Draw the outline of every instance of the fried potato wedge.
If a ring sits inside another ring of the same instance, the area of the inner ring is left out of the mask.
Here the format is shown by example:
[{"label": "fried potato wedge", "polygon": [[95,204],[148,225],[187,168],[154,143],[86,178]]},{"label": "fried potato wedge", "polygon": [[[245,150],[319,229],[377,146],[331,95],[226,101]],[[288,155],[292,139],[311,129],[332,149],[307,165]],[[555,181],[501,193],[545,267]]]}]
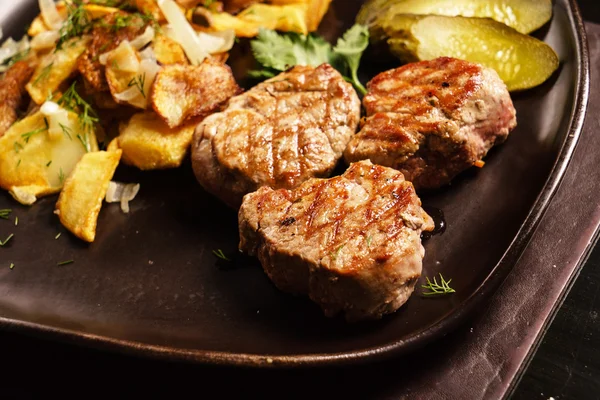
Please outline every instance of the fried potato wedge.
[{"label": "fried potato wedge", "polygon": [[157,60],[161,65],[178,64],[182,64],[187,65],[189,62],[182,47],[178,43],[166,36],[158,33],[153,40],[152,47]]},{"label": "fried potato wedge", "polygon": [[113,152],[101,151],[86,153],[77,164],[72,173],[66,180],[57,203],[55,212],[58,216],[63,226],[79,238],[90,243],[94,241],[96,233],[97,219],[110,182],[119,163],[121,155],[121,149]]},{"label": "fried potato wedge", "polygon": [[179,126],[187,120],[198,117],[204,117],[217,110],[233,96],[242,91],[237,84],[229,66],[211,58],[207,58],[199,66],[185,65],[167,65],[158,73],[152,87],[151,102],[153,108],[160,117],[172,128]]},{"label": "fried potato wedge", "polygon": [[77,67],[77,61],[80,55],[86,50],[86,46],[90,41],[89,37],[82,38],[65,44],[62,49],[55,52],[50,53],[44,57],[35,70],[31,79],[26,85],[26,89],[35,103],[42,104],[53,93],[58,89],[60,85],[74,73]]},{"label": "fried potato wedge", "polygon": [[158,115],[152,112],[145,112],[133,115],[129,122],[121,126],[120,134],[117,138],[118,143],[114,141],[109,144],[110,149],[120,148],[123,152],[123,161],[142,170],[167,169],[179,167],[187,153],[198,121],[192,121],[178,128],[172,129],[167,126]]},{"label": "fried potato wedge", "polygon": [[291,31],[306,34],[310,31],[307,24],[308,8],[308,3],[294,3],[296,4],[282,5],[254,4],[247,8],[235,16],[224,12],[221,13],[202,10],[204,20],[201,24],[217,31],[224,31],[230,29],[234,30],[237,37],[253,37],[257,35],[260,28],[264,28],[282,31]]},{"label": "fried potato wedge", "polygon": [[[77,135],[81,135],[76,114],[69,112],[68,117],[69,124],[72,128],[66,129],[64,134],[56,135],[51,135],[44,116],[41,112],[37,112],[13,125],[0,140],[0,187],[10,192],[16,200],[23,204],[30,205],[39,197],[59,192],[64,180],[71,172],[78,161],[86,152],[83,141],[78,139]],[[90,150],[97,150],[97,142],[94,133],[90,133],[87,137]]]}]

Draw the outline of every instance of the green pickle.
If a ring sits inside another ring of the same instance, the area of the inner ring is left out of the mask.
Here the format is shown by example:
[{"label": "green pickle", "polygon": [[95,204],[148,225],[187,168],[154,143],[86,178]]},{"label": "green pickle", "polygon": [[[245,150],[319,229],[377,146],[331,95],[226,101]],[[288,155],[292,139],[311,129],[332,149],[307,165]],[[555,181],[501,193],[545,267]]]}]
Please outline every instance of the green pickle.
[{"label": "green pickle", "polygon": [[528,34],[538,29],[550,20],[552,16],[552,0],[369,0],[361,9],[357,17],[357,22],[370,27],[377,24],[378,20],[400,14],[411,14],[473,17],[484,18],[491,18],[513,28],[521,33]]},{"label": "green pickle", "polygon": [[559,66],[559,58],[552,48],[538,39],[522,34],[507,26],[491,19],[483,18],[407,15],[396,15],[380,23],[381,33],[386,37],[391,52],[405,62],[428,60],[443,56],[447,56],[479,63],[496,70],[510,91],[519,91],[538,86],[549,78]]}]

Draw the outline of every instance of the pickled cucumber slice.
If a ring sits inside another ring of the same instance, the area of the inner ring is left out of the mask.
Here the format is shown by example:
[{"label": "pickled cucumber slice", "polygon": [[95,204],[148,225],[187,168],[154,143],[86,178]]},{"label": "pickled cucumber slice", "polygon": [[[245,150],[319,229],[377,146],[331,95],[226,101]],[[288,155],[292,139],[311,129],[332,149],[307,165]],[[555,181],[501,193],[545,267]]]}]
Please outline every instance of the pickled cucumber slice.
[{"label": "pickled cucumber slice", "polygon": [[520,33],[513,29],[491,19],[458,17],[397,15],[382,24],[391,52],[406,62],[433,59],[442,56],[448,56],[482,64],[495,69],[511,91],[523,90],[537,86],[547,80],[559,66],[558,56],[551,47],[539,40]]},{"label": "pickled cucumber slice", "polygon": [[552,16],[552,0],[369,0],[361,9],[357,17],[357,22],[369,26],[376,25],[378,20],[389,18],[399,14],[416,14],[423,15],[430,14],[448,16],[456,16],[490,18],[503,23],[522,33],[526,34],[535,31],[549,21]]}]

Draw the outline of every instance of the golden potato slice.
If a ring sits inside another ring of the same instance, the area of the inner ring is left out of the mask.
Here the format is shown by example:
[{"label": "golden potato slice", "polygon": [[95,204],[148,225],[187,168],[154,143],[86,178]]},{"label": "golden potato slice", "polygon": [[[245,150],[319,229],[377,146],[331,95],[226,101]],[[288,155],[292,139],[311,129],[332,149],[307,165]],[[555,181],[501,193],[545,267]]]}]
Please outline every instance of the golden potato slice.
[{"label": "golden potato slice", "polygon": [[313,32],[317,30],[322,20],[330,6],[332,0],[308,0],[308,7],[306,15],[306,23],[308,32]]},{"label": "golden potato slice", "polygon": [[[37,112],[13,125],[0,140],[0,187],[10,192],[16,200],[24,204],[30,205],[39,197],[58,192],[62,186],[63,182],[86,151],[82,141],[78,139],[78,135],[82,135],[76,114],[68,112],[69,127],[66,127],[64,134],[50,135],[46,121],[42,112]],[[87,135],[90,150],[97,150],[96,135],[92,132]]]},{"label": "golden potato slice", "polygon": [[178,43],[164,35],[158,33],[153,40],[152,47],[155,55],[158,62],[163,65],[174,64],[189,64],[189,62],[182,47]]},{"label": "golden potato slice", "polygon": [[62,224],[76,236],[85,241],[90,242],[94,241],[96,233],[97,219],[110,181],[118,165],[122,152],[118,150],[113,152],[102,151],[86,153],[77,164],[72,173],[66,180],[57,203],[55,212],[59,217]]},{"label": "golden potato slice", "polygon": [[178,128],[172,129],[167,126],[158,115],[152,112],[136,113],[127,124],[122,124],[118,142],[111,142],[108,148],[121,148],[123,152],[123,161],[127,164],[132,165],[142,170],[162,169],[179,167],[188,151],[196,125],[197,121],[190,122]]},{"label": "golden potato slice", "polygon": [[285,5],[253,4],[235,16],[227,13],[221,13],[206,11],[202,10],[203,24],[217,31],[222,31],[230,29],[234,30],[237,37],[253,37],[257,35],[260,28],[263,28],[282,31],[291,31],[303,34],[307,34],[309,30],[307,25],[308,15],[307,15],[309,3],[296,3]]},{"label": "golden potato slice", "polygon": [[156,0],[135,0],[135,4],[137,9],[143,14],[147,14],[152,16],[156,21],[161,22],[165,20],[163,15],[158,5]]},{"label": "golden potato slice", "polygon": [[199,66],[185,65],[167,65],[158,73],[152,87],[151,99],[152,107],[161,118],[172,128],[179,126],[188,119],[199,117],[204,117],[217,110],[234,95],[239,93],[240,89],[235,80],[229,66],[211,58],[207,58]]},{"label": "golden potato slice", "polygon": [[[130,87],[129,83],[137,76],[139,68],[139,57],[133,47],[126,42],[122,42],[117,48],[109,53],[106,64],[106,77],[110,91],[113,96],[126,90]],[[122,103],[116,99],[115,99],[116,103]]]},{"label": "golden potato slice", "polygon": [[72,42],[66,43],[61,50],[49,53],[38,65],[31,79],[26,86],[27,90],[34,102],[41,104],[53,93],[58,89],[59,85],[69,78],[76,69],[78,57],[85,51],[86,47],[90,40],[90,37],[83,37]]}]

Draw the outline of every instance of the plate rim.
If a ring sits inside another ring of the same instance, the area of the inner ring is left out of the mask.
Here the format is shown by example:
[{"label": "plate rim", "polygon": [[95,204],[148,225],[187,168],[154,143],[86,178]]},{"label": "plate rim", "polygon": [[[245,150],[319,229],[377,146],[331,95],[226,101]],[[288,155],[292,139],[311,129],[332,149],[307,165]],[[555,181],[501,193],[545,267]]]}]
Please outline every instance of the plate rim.
[{"label": "plate rim", "polygon": [[463,303],[459,309],[451,312],[430,326],[407,337],[378,346],[344,352],[282,355],[258,354],[179,348],[120,339],[0,316],[0,329],[104,350],[158,359],[213,365],[270,368],[284,368],[344,365],[364,363],[402,355],[413,351],[438,338],[449,330],[453,330],[475,310],[484,303],[483,299],[493,294],[508,275],[510,271],[519,260],[561,183],[579,140],[585,119],[589,96],[590,74],[590,64],[587,37],[583,20],[576,0],[562,0],[571,26],[574,31],[577,70],[574,107],[571,114],[566,137],[562,144],[555,162],[541,191],[516,235],[499,261],[478,287]]}]

